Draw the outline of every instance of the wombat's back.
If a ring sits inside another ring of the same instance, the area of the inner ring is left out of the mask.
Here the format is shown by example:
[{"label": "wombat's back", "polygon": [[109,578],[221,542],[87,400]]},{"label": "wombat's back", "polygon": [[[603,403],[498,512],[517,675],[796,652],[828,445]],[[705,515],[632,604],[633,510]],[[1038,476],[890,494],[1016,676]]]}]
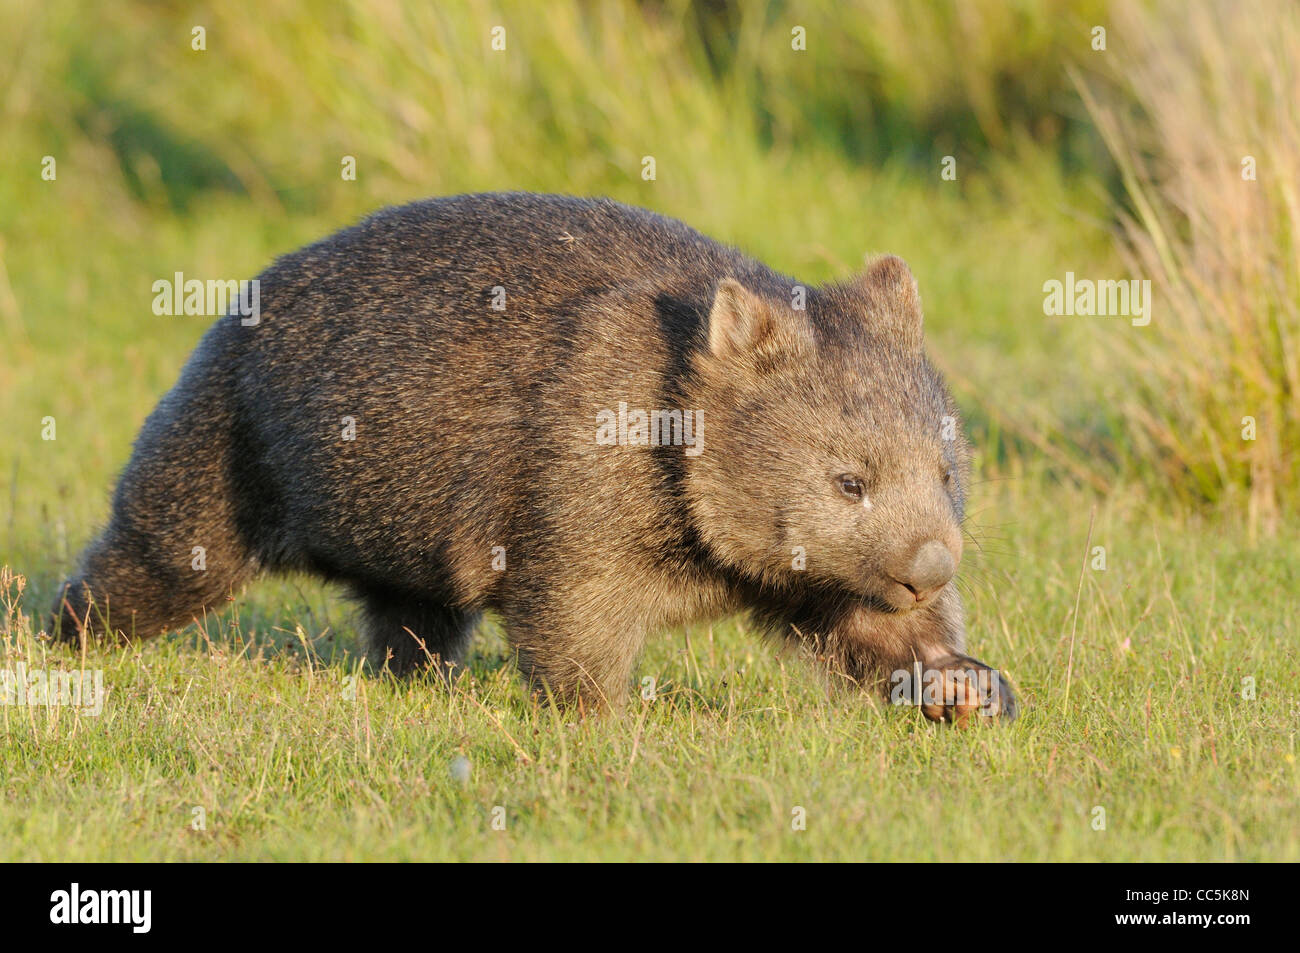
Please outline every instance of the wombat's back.
[{"label": "wombat's back", "polygon": [[[559,478],[593,443],[596,413],[624,401],[647,408],[666,406],[686,350],[696,341],[716,281],[731,273],[761,286],[776,280],[763,266],[673,220],[606,200],[508,193],[438,199],[387,210],[279,261],[262,276],[260,323],[220,329],[234,372],[234,404],[240,439],[258,464],[245,489],[257,497],[248,529],[263,563],[312,569],[332,576],[394,581],[460,604],[480,603],[509,576],[492,571],[486,556],[493,546],[509,547],[516,559],[556,531],[568,502],[556,494],[601,493],[578,472]],[[661,501],[645,507],[672,506],[670,487]],[[647,527],[665,521],[647,512]]]}]

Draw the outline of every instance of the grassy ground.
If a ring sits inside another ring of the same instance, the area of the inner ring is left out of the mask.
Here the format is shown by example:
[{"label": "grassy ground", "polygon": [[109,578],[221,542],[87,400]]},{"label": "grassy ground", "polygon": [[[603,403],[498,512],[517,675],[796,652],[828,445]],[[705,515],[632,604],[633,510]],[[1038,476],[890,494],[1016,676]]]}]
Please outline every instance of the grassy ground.
[{"label": "grassy ground", "polygon": [[[199,633],[91,657],[111,692],[101,717],[79,717],[69,708],[0,708],[5,797],[0,807],[0,851],[6,859],[550,859],[1299,860],[1295,630],[1288,596],[1298,584],[1294,551],[1246,548],[1229,527],[1176,520],[1152,522],[1139,500],[1115,501],[1099,509],[1092,542],[1107,549],[1107,570],[1080,573],[1090,517],[1077,498],[1012,481],[983,494],[1004,521],[967,570],[973,645],[1014,679],[1028,708],[1013,726],[961,731],[931,726],[912,709],[892,709],[866,698],[827,693],[796,658],[781,658],[733,621],[672,634],[651,644],[637,674],[656,678],[656,697],[618,718],[582,721],[527,702],[498,630],[483,631],[466,679],[449,692],[430,684],[357,677],[348,607],[306,585],[271,584]],[[7,640],[7,659],[45,668],[75,664],[75,659],[22,638]],[[806,811],[806,830],[792,830],[796,807]],[[504,808],[505,830],[492,829],[496,807]],[[196,807],[203,810],[206,830],[193,830]]]},{"label": "grassy ground", "polygon": [[[1059,68],[1098,4],[1027,6],[1012,18],[1000,4],[937,5],[919,31],[904,12],[869,21],[863,7],[808,22],[815,70],[791,59],[784,15],[727,25],[740,37],[728,57],[690,42],[695,8],[670,2],[649,26],[616,1],[547,13],[507,4],[511,55],[492,60],[483,52],[494,9],[383,3],[304,20],[287,3],[223,4],[207,17],[209,51],[189,50],[190,15],[127,2],[97,9],[19,0],[0,21],[0,173],[0,563],[12,572],[0,586],[0,668],[75,669],[83,660],[36,639],[31,624],[107,511],[108,493],[142,419],[171,383],[206,321],[152,315],[150,283],[174,273],[238,278],[378,206],[429,194],[510,186],[611,195],[674,215],[810,281],[848,275],[869,251],[903,254],[921,281],[931,350],[952,381],[978,447],[970,546],[962,570],[973,652],[1007,672],[1027,705],[1015,725],[959,733],[863,697],[828,694],[797,658],[781,658],[733,619],[653,641],[637,673],[656,678],[657,696],[617,718],[581,721],[527,700],[496,627],[481,632],[467,678],[451,690],[360,675],[351,607],[311,580],[270,580],[251,587],[225,615],[163,641],[87,656],[110,692],[102,714],[0,704],[0,859],[1300,859],[1297,644],[1292,598],[1300,588],[1300,553],[1292,536],[1258,540],[1238,508],[1198,509],[1158,490],[1164,469],[1098,453],[1127,439],[1116,407],[1135,392],[1113,355],[1127,319],[1044,317],[1042,282],[1065,275],[1124,276],[1111,242],[1108,172],[1090,157],[1082,104],[1052,112],[1070,87]],[[908,36],[958,36],[963,29],[1003,45],[972,52],[962,75],[944,73],[942,51],[907,50]],[[950,149],[959,159],[957,181],[941,179],[938,159]],[[357,182],[338,177],[341,154],[361,158]],[[659,158],[656,181],[639,177],[644,154]],[[44,155],[58,158],[57,180],[40,179]]]}]

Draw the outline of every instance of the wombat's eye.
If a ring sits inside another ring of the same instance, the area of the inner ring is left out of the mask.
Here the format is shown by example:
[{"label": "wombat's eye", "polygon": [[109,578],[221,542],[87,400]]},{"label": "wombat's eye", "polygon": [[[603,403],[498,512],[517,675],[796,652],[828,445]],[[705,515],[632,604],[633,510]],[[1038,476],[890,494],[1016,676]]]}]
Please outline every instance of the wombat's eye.
[{"label": "wombat's eye", "polygon": [[836,478],[836,484],[842,495],[855,502],[861,502],[865,495],[866,490],[864,481],[860,478],[851,474],[842,474]]},{"label": "wombat's eye", "polygon": [[945,471],[943,480],[944,480],[944,487],[950,490],[954,487],[956,480],[955,471],[950,468]]}]

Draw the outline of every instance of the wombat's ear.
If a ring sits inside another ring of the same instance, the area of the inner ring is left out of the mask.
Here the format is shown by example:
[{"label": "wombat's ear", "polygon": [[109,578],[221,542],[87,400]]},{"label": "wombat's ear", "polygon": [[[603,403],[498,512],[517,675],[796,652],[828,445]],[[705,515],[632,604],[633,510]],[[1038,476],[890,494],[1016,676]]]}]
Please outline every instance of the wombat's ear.
[{"label": "wombat's ear", "polygon": [[719,283],[708,320],[709,350],[716,356],[740,355],[762,351],[772,353],[798,351],[808,342],[808,331],[795,314],[784,315],[732,278],[726,278]]},{"label": "wombat's ear", "polygon": [[920,297],[917,283],[908,266],[901,258],[893,255],[884,255],[867,261],[867,269],[856,281],[858,288],[867,294],[870,319],[874,326],[889,333],[903,347],[913,350],[921,350],[923,321]]}]

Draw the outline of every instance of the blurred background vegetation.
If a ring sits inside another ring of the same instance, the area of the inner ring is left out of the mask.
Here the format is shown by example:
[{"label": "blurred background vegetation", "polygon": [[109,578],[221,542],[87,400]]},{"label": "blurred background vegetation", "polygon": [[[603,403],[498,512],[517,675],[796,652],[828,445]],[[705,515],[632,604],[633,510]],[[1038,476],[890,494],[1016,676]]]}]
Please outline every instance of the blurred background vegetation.
[{"label": "blurred background vegetation", "polygon": [[[1077,0],[396,2],[2,0],[0,29],[0,655],[46,667],[71,661],[32,637],[77,551],[107,516],[110,488],[142,423],[211,319],[152,314],[155,279],[254,277],[274,259],[386,205],[465,190],[530,189],[607,195],[672,215],[808,281],[847,277],[872,252],[904,255],[920,281],[930,349],[964,408],[979,458],[961,578],[973,648],[1014,680],[1026,713],[1011,729],[981,736],[931,730],[853,698],[833,700],[755,643],[740,620],[653,641],[641,669],[659,678],[660,700],[624,720],[563,731],[517,687],[498,625],[483,626],[461,694],[419,691],[376,677],[348,701],[337,680],[356,670],[355,629],[339,594],[311,579],[267,579],[178,637],[96,656],[114,693],[103,720],[0,712],[0,854],[19,859],[695,858],[1284,860],[1299,857],[1295,620],[1300,372],[1300,5],[1290,0]],[[1043,284],[1071,272],[1091,279],[1149,278],[1155,298],[1148,327],[1121,317],[1045,316]],[[483,831],[484,805],[510,804],[511,834]],[[817,804],[807,831],[791,837],[788,803]],[[469,786],[442,783],[455,755],[475,764]],[[209,833],[190,830],[193,805],[214,806]],[[1090,826],[1095,804],[1112,817],[1109,834]],[[1257,440],[1242,439],[1243,417],[1256,418]],[[356,181],[341,177],[344,156],[356,157]],[[45,417],[57,421],[57,441],[41,440]]]},{"label": "blurred background vegetation", "polygon": [[[827,3],[590,0],[568,3],[347,3],[7,0],[0,15],[0,335],[0,407],[8,434],[0,460],[10,491],[7,559],[31,566],[55,550],[64,561],[105,513],[104,494],[141,419],[170,383],[207,321],[153,315],[151,282],[169,276],[252,277],[274,258],[382,206],[461,190],[526,189],[608,195],[670,214],[810,281],[842,277],[880,250],[904,255],[921,281],[931,349],[969,415],[983,479],[1027,478],[1097,496],[1125,486],[1169,513],[1228,512],[1259,534],[1275,533],[1297,505],[1298,170],[1300,29],[1296,5],[1270,0],[1241,13],[1228,4],[867,0]],[[1152,278],[1156,296],[1151,326],[1134,328],[1125,317],[1045,317],[1042,285],[1071,271],[1082,278]],[[43,453],[39,421],[50,414],[77,453]],[[1257,158],[1257,180],[1240,177],[1243,156]],[[1258,419],[1258,440],[1241,439],[1245,416]],[[356,181],[341,177],[343,156],[356,157]],[[41,178],[43,156],[56,158],[57,179]],[[643,156],[656,158],[655,180],[641,178]],[[505,51],[492,50],[493,28],[505,27]],[[956,180],[941,177],[943,157],[955,158]],[[193,28],[203,27],[205,50],[194,50]],[[807,49],[791,46],[801,26]]]}]

